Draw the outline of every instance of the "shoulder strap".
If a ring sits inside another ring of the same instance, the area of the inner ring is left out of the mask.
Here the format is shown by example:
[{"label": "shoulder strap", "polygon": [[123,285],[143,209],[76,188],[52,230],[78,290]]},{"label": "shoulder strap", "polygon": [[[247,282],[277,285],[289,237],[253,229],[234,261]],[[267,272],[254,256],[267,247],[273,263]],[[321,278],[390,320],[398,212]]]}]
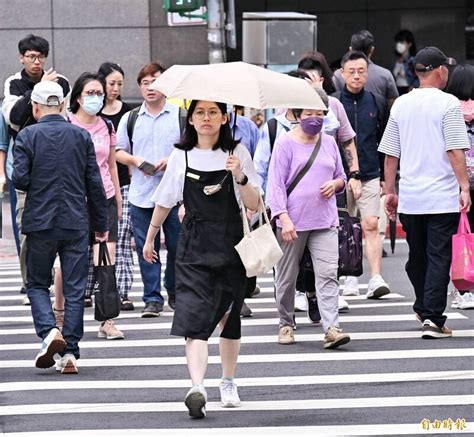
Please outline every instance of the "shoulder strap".
[{"label": "shoulder strap", "polygon": [[341,91],[337,91],[333,93],[332,96],[333,97],[334,97],[340,101],[341,99]]},{"label": "shoulder strap", "polygon": [[294,189],[301,180],[303,178],[314,162],[320,150],[322,133],[321,133],[317,142],[313,150],[309,159],[303,168],[298,174],[287,189],[287,196],[289,196]]},{"label": "shoulder strap", "polygon": [[113,127],[112,121],[107,118],[101,115],[102,116],[100,116],[105,123],[108,129],[109,136],[112,135]]},{"label": "shoulder strap", "polygon": [[127,132],[129,140],[131,153],[133,154],[133,134],[136,121],[138,117],[138,113],[140,108],[140,106],[135,108],[130,111],[127,123]]}]

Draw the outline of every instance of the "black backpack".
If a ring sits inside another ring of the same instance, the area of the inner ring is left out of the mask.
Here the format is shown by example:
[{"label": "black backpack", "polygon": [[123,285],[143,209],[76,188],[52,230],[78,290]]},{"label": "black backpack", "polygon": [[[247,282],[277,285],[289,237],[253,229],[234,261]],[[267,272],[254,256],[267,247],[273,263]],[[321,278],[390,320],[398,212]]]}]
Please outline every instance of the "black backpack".
[{"label": "black backpack", "polygon": [[[276,137],[278,122],[276,118],[271,118],[267,123],[269,134],[270,145],[270,149],[271,153],[272,153]],[[282,126],[285,130],[287,133],[290,129],[289,128],[283,125]]]}]

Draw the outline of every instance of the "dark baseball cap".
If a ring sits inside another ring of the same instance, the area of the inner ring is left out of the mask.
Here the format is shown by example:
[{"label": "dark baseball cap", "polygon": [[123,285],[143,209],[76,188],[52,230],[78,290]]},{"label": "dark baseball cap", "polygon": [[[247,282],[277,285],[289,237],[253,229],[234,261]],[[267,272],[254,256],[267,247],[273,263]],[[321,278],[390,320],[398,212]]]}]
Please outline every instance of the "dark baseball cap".
[{"label": "dark baseball cap", "polygon": [[416,71],[421,72],[427,72],[432,70],[442,65],[456,65],[456,59],[447,57],[441,50],[436,47],[430,46],[432,47],[426,47],[422,49],[416,54],[415,61],[415,67]]}]

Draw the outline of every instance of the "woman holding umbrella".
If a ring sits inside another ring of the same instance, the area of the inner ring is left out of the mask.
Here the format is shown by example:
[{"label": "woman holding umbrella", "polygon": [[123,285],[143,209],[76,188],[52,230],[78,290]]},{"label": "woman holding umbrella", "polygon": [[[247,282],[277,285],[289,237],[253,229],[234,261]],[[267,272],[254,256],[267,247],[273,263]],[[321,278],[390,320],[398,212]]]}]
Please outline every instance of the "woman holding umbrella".
[{"label": "woman holding umbrella", "polygon": [[156,202],[143,253],[145,259],[152,263],[159,257],[153,248],[153,240],[171,208],[182,201],[186,211],[179,239],[176,260],[176,307],[171,334],[185,337],[188,368],[193,385],[186,396],[185,403],[192,418],[204,418],[207,395],[203,383],[208,361],[208,348],[207,341],[218,324],[221,330],[220,351],[222,366],[222,380],[220,384],[221,401],[224,407],[238,407],[240,402],[234,378],[240,346],[241,329],[240,312],[244,297],[246,282],[245,270],[234,247],[243,237],[242,219],[239,204],[241,198],[246,208],[256,210],[259,204],[258,181],[250,155],[246,148],[233,140],[226,112],[226,105],[222,103],[193,100],[188,110],[185,129],[182,139],[170,156],[164,176],[152,199]]}]

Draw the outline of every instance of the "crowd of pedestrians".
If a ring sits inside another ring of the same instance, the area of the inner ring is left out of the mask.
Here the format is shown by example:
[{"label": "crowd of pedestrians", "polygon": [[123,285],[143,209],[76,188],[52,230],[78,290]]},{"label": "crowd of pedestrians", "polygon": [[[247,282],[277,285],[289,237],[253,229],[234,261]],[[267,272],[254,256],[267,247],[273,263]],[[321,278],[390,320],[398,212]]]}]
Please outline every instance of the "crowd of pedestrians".
[{"label": "crowd of pedestrians", "polygon": [[[278,344],[295,344],[295,311],[303,309],[324,334],[323,348],[334,349],[351,341],[339,324],[339,312],[350,310],[344,296],[359,295],[358,277],[346,277],[341,296],[339,290],[338,207],[360,217],[365,237],[365,253],[369,268],[368,299],[379,299],[393,291],[382,275],[382,239],[385,232],[385,213],[392,220],[399,218],[407,235],[409,254],[406,270],[415,292],[414,316],[421,324],[421,338],[448,338],[453,332],[445,325],[452,236],[457,230],[460,210],[470,211],[474,177],[474,67],[456,64],[433,46],[417,51],[412,33],[404,30],[395,35],[396,62],[392,72],[373,63],[374,38],[368,30],[354,34],[334,76],[322,52],[306,52],[291,75],[309,83],[327,109],[278,108],[259,132],[253,122],[221,102],[192,100],[185,111],[150,86],[166,69],[160,62],[145,64],[136,75],[143,102],[137,108],[121,100],[125,73],[118,63],[104,62],[96,72],[83,72],[70,88],[69,80],[52,69],[44,70],[50,47],[44,38],[29,34],[18,45],[22,70],[6,79],[0,134],[0,176],[6,170],[26,304],[30,304],[36,332],[43,341],[35,362],[38,368],[54,367],[61,373],[78,373],[79,343],[83,335],[84,307],[93,306],[94,266],[98,264],[99,243],[106,242],[115,270],[122,311],[136,310],[129,295],[133,280],[133,247],[136,251],[143,285],[143,317],[158,317],[166,305],[174,312],[171,334],[185,338],[187,363],[192,385],[184,400],[192,418],[204,418],[207,394],[204,384],[208,358],[208,339],[219,325],[222,378],[219,386],[223,408],[241,405],[235,378],[241,335],[241,317],[253,315],[243,300],[259,292],[255,278],[246,278],[245,269],[234,247],[243,237],[242,220],[253,215],[263,195],[270,210],[283,256],[275,268],[275,300],[279,317]],[[99,323],[97,336],[109,341],[126,338],[111,319]],[[474,308],[471,290],[455,290],[454,308]],[[306,249],[310,253],[314,274],[302,279],[299,265]],[[163,237],[167,252],[163,275],[159,253]],[[54,304],[49,292],[54,282]]]}]

